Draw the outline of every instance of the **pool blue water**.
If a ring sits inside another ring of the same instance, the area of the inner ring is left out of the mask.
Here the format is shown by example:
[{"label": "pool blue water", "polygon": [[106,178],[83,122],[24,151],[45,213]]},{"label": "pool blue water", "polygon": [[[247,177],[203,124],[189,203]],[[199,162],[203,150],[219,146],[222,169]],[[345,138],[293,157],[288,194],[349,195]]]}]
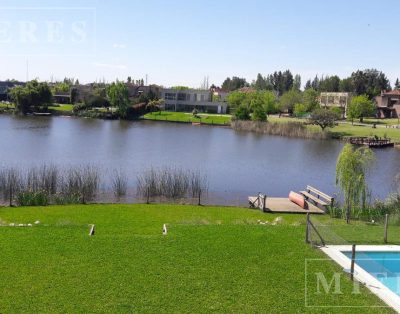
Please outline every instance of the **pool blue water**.
[{"label": "pool blue water", "polygon": [[[356,255],[356,264],[362,268],[376,278],[383,284],[391,290],[400,296],[400,252],[357,252]],[[351,252],[341,252],[346,256],[351,259]]]}]

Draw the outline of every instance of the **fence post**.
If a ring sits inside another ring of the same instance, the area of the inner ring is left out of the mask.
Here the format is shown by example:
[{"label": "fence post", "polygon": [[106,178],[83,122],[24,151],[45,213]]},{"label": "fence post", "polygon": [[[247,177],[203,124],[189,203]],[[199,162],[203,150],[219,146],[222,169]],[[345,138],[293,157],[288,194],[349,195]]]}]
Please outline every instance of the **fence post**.
[{"label": "fence post", "polygon": [[265,211],[266,207],[266,199],[267,197],[264,193],[263,200],[263,211]]},{"label": "fence post", "polygon": [[385,217],[384,232],[384,243],[387,243],[387,239],[388,223],[388,214],[386,214]]},{"label": "fence post", "polygon": [[13,191],[13,189],[11,184],[10,182],[9,189],[9,206],[12,207]]},{"label": "fence post", "polygon": [[198,199],[198,206],[202,205],[201,204],[201,189],[199,190]]},{"label": "fence post", "polygon": [[352,246],[352,250],[351,267],[350,272],[352,282],[354,279],[354,268],[355,258],[356,246],[354,243]]},{"label": "fence post", "polygon": [[306,218],[306,228],[305,243],[310,243],[309,238],[309,223],[310,219],[309,217],[309,213],[307,213]]}]

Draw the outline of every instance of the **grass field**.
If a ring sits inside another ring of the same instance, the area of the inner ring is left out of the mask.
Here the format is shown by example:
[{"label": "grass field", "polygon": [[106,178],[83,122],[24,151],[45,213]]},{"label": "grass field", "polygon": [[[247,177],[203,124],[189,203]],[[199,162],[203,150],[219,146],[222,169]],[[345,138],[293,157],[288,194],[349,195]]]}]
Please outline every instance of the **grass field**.
[{"label": "grass field", "polygon": [[226,125],[230,123],[231,119],[231,115],[207,114],[201,114],[203,113],[198,114],[199,118],[194,117],[191,113],[177,112],[162,111],[158,112],[149,113],[143,116],[144,119],[149,120],[160,120],[164,121],[183,122],[200,122],[205,124]]},{"label": "grass field", "polygon": [[61,104],[58,106],[49,106],[50,111],[51,110],[60,111],[72,111],[73,109],[73,105],[71,104]]},{"label": "grass field", "polygon": [[[319,308],[305,307],[305,258],[326,258],[321,252],[304,243],[305,216],[299,215],[283,215],[282,225],[259,225],[257,219],[272,221],[279,215],[264,214],[256,210],[224,207],[204,207],[177,205],[75,205],[22,208],[0,208],[0,221],[4,224],[41,222],[33,227],[0,227],[0,293],[0,313],[91,313],[95,312],[198,313],[220,312],[229,313],[300,313],[307,312],[352,313],[356,310],[364,313],[391,312],[386,308],[377,309],[369,306],[383,305],[380,301],[363,288],[361,294],[351,294],[352,285],[345,275],[342,279],[342,294],[317,294],[315,282],[312,275],[314,271],[322,272],[328,276],[342,270],[332,261],[312,263],[312,271],[306,286],[310,305],[327,306],[361,305],[365,308]],[[91,222],[96,224],[96,234],[92,237],[87,236]],[[163,236],[161,232],[163,223],[168,223],[168,236]],[[332,222],[328,217],[320,217],[323,224]],[[342,221],[335,221],[334,225],[342,226]],[[365,237],[374,237],[369,232]]]},{"label": "grass field", "polygon": [[[353,136],[364,136],[368,137],[370,136],[387,137],[391,139],[396,142],[400,142],[400,129],[390,128],[391,127],[385,128],[380,127],[376,128],[372,128],[372,123],[380,122],[376,124],[391,126],[397,124],[397,119],[365,119],[364,122],[371,124],[371,126],[362,126],[349,124],[339,124],[333,128],[329,128],[328,131],[336,138],[346,137]],[[282,123],[291,122],[304,122],[308,120],[289,117],[270,116],[267,121],[274,122],[278,122]],[[321,131],[320,127],[313,125],[309,125],[308,128],[316,132]]]},{"label": "grass field", "polygon": [[395,118],[382,119],[370,118],[365,118],[363,121],[363,123],[368,124],[386,125],[398,125],[399,123],[399,119]]},{"label": "grass field", "polygon": [[14,104],[9,104],[2,102],[0,102],[0,108],[14,108]]},{"label": "grass field", "polygon": [[400,129],[390,128],[374,128],[366,126],[353,126],[350,124],[338,124],[340,125],[328,130],[337,137],[350,136],[365,136],[370,137],[372,136],[385,137],[385,136],[391,139],[395,142],[400,142]]}]

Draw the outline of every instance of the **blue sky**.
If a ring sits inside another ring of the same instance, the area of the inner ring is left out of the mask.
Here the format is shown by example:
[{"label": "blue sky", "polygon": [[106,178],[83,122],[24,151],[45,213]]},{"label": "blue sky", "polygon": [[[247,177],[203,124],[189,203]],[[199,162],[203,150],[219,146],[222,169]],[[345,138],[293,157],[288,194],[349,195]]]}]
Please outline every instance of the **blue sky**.
[{"label": "blue sky", "polygon": [[244,77],[250,82],[260,72],[265,75],[274,71],[288,69],[302,75],[303,83],[317,74],[347,76],[356,69],[375,68],[384,71],[393,82],[400,75],[399,40],[400,0],[372,0],[252,0],[242,1],[228,0],[210,1],[159,0],[73,1],[36,1],[0,0],[0,79],[11,78],[25,80],[28,66],[28,75],[30,79],[37,77],[43,80],[61,79],[65,76],[78,78],[82,82],[104,79],[110,81],[131,76],[135,79],[148,77],[149,83],[157,83],[165,86],[178,85],[200,86],[204,76],[209,76],[209,81],[219,86],[227,76],[234,75]]}]

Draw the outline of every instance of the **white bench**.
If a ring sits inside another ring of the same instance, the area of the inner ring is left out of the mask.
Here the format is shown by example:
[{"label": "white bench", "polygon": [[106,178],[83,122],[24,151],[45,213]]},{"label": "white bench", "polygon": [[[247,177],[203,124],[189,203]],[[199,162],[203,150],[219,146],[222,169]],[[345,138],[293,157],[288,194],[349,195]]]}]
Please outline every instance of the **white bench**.
[{"label": "white bench", "polygon": [[311,201],[317,206],[319,205],[324,207],[331,206],[333,205],[334,199],[334,198],[326,194],[311,186],[307,185],[306,190],[307,191],[300,191],[300,193],[304,196],[307,201]]}]

